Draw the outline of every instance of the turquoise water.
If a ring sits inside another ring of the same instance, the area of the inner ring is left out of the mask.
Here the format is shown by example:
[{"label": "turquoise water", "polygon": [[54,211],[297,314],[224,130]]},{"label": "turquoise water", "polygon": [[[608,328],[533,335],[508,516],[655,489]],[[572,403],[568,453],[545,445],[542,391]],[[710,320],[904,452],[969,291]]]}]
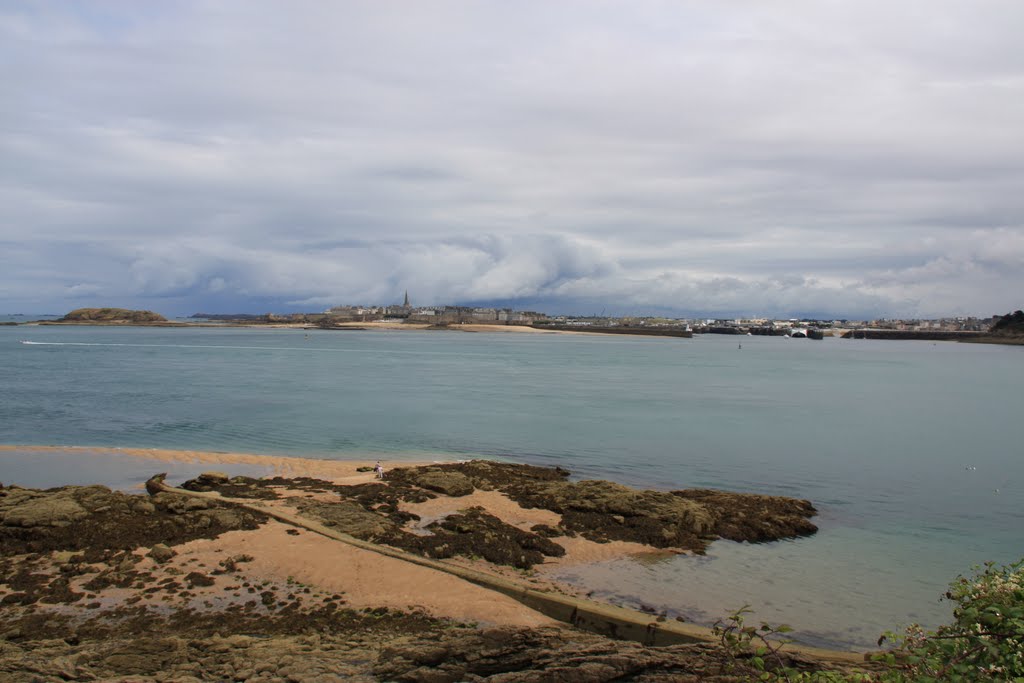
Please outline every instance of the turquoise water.
[{"label": "turquoise water", "polygon": [[[808,643],[870,646],[882,630],[915,621],[934,626],[948,615],[938,598],[951,578],[986,560],[1010,561],[1024,554],[1024,461],[1020,454],[1024,348],[944,343],[702,336],[690,340],[571,335],[385,331],[361,332],[20,326],[0,328],[0,443],[217,450],[348,459],[369,456],[391,460],[480,456],[567,467],[578,475],[658,488],[715,487],[804,497],[818,506],[820,532],[811,538],[761,545],[716,542],[706,557],[614,562],[563,571],[562,579],[580,581],[605,598],[626,604],[644,604],[706,622],[749,602],[760,619],[790,622]],[[52,474],[51,484],[88,480],[90,472],[29,453],[0,456],[0,482],[9,483]]]}]

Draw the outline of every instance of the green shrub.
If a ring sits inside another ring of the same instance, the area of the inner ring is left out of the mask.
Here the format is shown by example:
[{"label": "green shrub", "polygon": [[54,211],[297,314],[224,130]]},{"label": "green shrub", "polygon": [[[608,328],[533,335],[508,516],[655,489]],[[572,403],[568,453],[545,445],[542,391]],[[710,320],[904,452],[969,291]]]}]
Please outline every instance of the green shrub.
[{"label": "green shrub", "polygon": [[748,625],[745,618],[751,611],[745,606],[716,624],[714,630],[723,646],[720,673],[732,674],[743,680],[818,683],[848,681],[876,681],[880,683],[909,683],[997,681],[1024,683],[1024,564],[1023,560],[1004,566],[988,563],[969,576],[959,576],[944,597],[955,604],[952,622],[931,632],[915,624],[899,634],[888,632],[879,640],[879,646],[888,641],[894,648],[873,658],[884,669],[870,672],[801,671],[790,665],[783,648],[789,641],[785,634],[792,630],[786,625],[775,627],[762,623],[758,628]]},{"label": "green shrub", "polygon": [[902,677],[894,676],[888,680],[937,681],[977,681],[981,680],[1024,681],[1024,559],[1010,565],[998,566],[991,562],[976,569],[974,574],[954,581],[945,597],[955,603],[953,622],[932,632],[913,625],[903,634],[887,633],[879,642],[890,640],[898,645],[890,662]]}]

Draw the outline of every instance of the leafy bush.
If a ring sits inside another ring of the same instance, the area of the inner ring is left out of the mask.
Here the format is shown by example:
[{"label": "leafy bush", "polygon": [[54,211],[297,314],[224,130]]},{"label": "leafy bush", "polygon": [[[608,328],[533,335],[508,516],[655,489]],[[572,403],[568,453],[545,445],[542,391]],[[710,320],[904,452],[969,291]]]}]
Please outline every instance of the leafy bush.
[{"label": "leafy bush", "polygon": [[990,562],[967,577],[962,576],[953,582],[945,597],[955,603],[953,622],[932,632],[913,626],[900,636],[888,632],[879,642],[891,640],[899,646],[889,661],[900,675],[887,680],[938,681],[977,681],[981,680],[1024,681],[1024,559],[1010,565],[998,566]]},{"label": "leafy bush", "polygon": [[868,682],[873,680],[867,673],[818,670],[802,670],[795,666],[783,648],[792,641],[785,635],[793,630],[787,625],[772,626],[764,622],[757,628],[746,623],[746,616],[752,612],[746,605],[715,624],[713,630],[722,646],[722,654],[719,673],[735,675],[739,680],[753,680],[770,682],[805,683],[821,683]]},{"label": "leafy bush", "polygon": [[759,628],[748,625],[745,620],[750,611],[746,606],[716,624],[714,630],[722,646],[721,671],[748,680],[818,683],[848,681],[876,681],[880,683],[909,683],[997,681],[1024,683],[1024,564],[1023,560],[1004,566],[988,563],[969,576],[959,576],[944,597],[955,604],[953,622],[930,632],[915,624],[900,634],[888,632],[879,640],[879,646],[887,641],[895,645],[894,649],[874,657],[875,662],[885,667],[868,673],[796,669],[785,655],[784,645],[790,641],[785,636],[791,629],[784,625],[775,627],[762,623]]}]

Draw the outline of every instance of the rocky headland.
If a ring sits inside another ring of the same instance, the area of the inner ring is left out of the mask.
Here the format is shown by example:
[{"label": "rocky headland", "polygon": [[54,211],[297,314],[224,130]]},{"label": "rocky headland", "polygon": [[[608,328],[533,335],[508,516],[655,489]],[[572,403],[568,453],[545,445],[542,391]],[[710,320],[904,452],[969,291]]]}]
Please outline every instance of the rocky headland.
[{"label": "rocky headland", "polygon": [[[211,472],[185,483],[180,494],[154,484],[149,496],[125,494],[98,485],[39,490],[0,485],[0,678],[14,682],[98,680],[169,681],[225,680],[244,681],[662,681],[737,680],[738,671],[712,641],[656,648],[588,633],[539,615],[507,597],[430,569],[343,545],[308,530],[318,524],[403,553],[456,563],[553,591],[536,571],[546,563],[571,561],[581,547],[701,551],[715,538],[761,541],[812,533],[814,509],[807,501],[713,491],[640,491],[609,482],[570,481],[565,470],[477,461],[393,469],[385,482],[319,479],[308,477],[253,479]],[[851,666],[791,655],[791,663],[811,668]],[[283,512],[311,521],[308,526],[280,522]]]},{"label": "rocky headland", "polygon": [[993,323],[988,332],[980,335],[975,341],[983,343],[990,343],[1012,345],[1024,345],[1024,311],[1018,310],[1000,317]]}]

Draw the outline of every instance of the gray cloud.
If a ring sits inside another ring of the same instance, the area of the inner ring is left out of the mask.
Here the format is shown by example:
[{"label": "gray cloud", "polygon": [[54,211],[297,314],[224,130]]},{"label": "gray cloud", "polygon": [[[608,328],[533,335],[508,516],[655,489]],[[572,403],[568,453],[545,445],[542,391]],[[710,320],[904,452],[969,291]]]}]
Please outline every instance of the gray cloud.
[{"label": "gray cloud", "polygon": [[318,308],[337,303],[394,301],[408,288],[418,303],[502,301],[565,311],[596,308],[787,315],[806,311],[840,316],[986,314],[1019,308],[1024,275],[1024,153],[1024,57],[1017,45],[1024,8],[1015,2],[686,2],[377,2],[37,3],[0,7],[0,296],[10,310],[59,310],[84,304],[137,304],[177,315],[215,306]]}]

